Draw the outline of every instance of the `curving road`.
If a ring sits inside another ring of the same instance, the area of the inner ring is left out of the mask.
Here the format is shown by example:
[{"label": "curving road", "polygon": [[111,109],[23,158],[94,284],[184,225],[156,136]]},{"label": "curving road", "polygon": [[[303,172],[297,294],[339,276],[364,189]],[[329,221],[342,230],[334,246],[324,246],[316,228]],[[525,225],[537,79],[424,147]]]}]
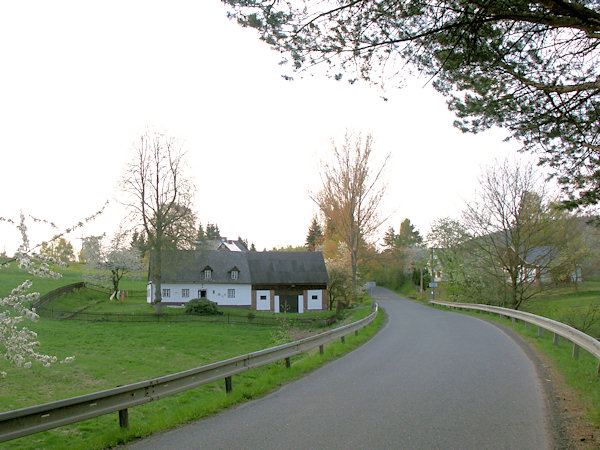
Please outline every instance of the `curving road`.
[{"label": "curving road", "polygon": [[538,449],[551,448],[552,444],[545,417],[544,396],[533,364],[518,345],[498,328],[479,319],[451,312],[441,311],[408,301],[382,288],[374,288],[373,296],[388,314],[389,321],[376,336],[362,347],[265,397],[198,422],[136,442],[130,447],[146,449],[320,448],[359,449],[405,448],[410,449]]}]

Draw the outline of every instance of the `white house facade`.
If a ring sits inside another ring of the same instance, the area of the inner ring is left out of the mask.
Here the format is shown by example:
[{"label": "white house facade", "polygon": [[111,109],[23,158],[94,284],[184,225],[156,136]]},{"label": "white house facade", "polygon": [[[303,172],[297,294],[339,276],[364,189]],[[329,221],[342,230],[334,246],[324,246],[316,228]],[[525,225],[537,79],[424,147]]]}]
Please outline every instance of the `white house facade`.
[{"label": "white house facade", "polygon": [[[327,289],[328,277],[322,253],[318,252],[240,252],[195,250],[193,251],[163,251],[162,256],[161,301],[165,305],[183,305],[193,298],[205,298],[221,306],[247,308],[260,311],[289,312],[321,311],[327,309]],[[156,297],[156,287],[152,277],[154,254],[151,254],[147,299],[148,303],[153,303]]]}]

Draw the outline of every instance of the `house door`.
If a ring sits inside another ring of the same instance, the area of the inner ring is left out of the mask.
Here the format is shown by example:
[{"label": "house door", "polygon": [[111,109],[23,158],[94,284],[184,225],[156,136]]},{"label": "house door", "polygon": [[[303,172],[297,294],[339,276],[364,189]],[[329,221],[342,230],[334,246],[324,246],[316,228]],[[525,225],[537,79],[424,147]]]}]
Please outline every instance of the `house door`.
[{"label": "house door", "polygon": [[207,296],[207,291],[205,290],[198,290],[198,298],[206,298]]},{"label": "house door", "polygon": [[279,294],[279,312],[288,312],[293,313],[291,312],[298,313],[298,295],[296,294],[288,295],[290,294]]}]

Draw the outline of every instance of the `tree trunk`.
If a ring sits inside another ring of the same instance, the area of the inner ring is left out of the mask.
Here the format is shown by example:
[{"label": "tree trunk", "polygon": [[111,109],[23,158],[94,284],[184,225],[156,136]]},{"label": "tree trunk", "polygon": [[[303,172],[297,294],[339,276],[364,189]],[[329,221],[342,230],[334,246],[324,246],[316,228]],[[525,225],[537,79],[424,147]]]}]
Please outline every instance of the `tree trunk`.
[{"label": "tree trunk", "polygon": [[156,252],[154,270],[155,296],[154,303],[155,313],[162,313],[162,294],[161,290],[162,278],[162,257],[161,250],[157,248]]}]

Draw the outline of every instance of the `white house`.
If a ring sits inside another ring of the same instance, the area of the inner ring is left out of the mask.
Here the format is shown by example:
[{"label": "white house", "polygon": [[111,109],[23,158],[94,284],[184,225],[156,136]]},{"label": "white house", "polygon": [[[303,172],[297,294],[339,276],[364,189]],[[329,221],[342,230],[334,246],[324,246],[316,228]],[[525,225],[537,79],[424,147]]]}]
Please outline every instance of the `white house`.
[{"label": "white house", "polygon": [[[184,251],[162,251],[162,275],[161,279],[162,303],[166,305],[182,305],[194,298],[206,298],[222,306],[227,306],[278,312],[285,310],[291,312],[318,311],[327,309],[327,284],[329,280],[322,253],[318,252],[262,252],[188,250]],[[152,275],[155,254],[151,253],[147,301],[151,304],[156,296]]]}]

